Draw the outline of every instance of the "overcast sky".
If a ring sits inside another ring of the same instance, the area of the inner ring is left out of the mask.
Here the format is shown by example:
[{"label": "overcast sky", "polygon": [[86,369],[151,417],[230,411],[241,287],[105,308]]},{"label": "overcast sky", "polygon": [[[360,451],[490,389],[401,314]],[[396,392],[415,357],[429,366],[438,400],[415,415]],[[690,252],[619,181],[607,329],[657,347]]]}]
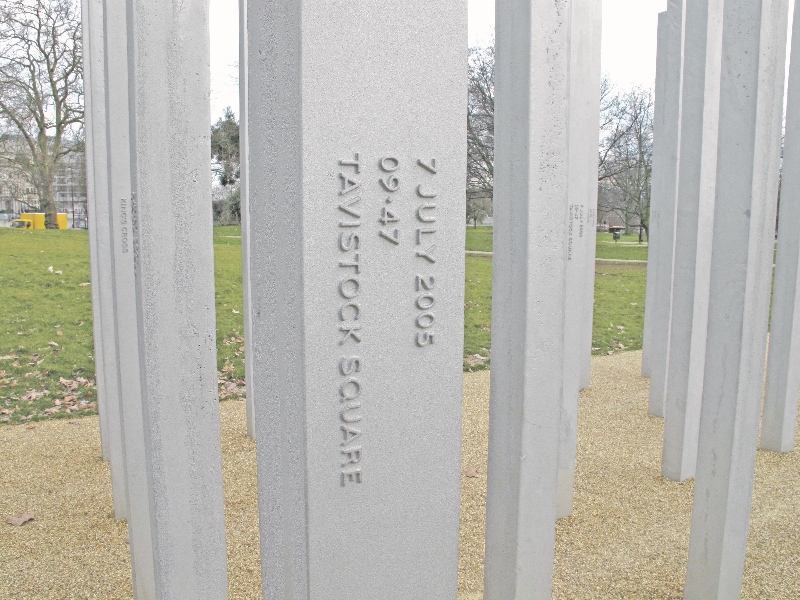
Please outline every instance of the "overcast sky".
[{"label": "overcast sky", "polygon": [[[655,76],[657,14],[666,9],[667,0],[602,0],[603,13],[602,70],[621,88],[635,86],[652,87]],[[231,106],[238,115],[237,63],[238,59],[238,3],[232,0],[211,0],[211,38],[212,102],[211,111],[212,121],[216,121],[226,106]],[[488,42],[492,39],[494,26],[494,0],[469,0],[469,40],[471,45]]]}]

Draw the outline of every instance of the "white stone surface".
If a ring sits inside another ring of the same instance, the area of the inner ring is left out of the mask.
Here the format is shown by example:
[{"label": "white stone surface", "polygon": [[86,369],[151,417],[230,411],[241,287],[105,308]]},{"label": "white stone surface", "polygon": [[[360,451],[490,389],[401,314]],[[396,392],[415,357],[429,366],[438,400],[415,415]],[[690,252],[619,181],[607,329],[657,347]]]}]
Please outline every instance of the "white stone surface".
[{"label": "white stone surface", "polygon": [[598,156],[597,152],[600,81],[600,61],[601,5],[600,0],[572,0],[570,43],[568,141],[569,150],[568,163],[569,211],[566,228],[566,289],[564,327],[564,379],[560,427],[557,518],[566,517],[572,513],[572,506],[577,445],[578,405],[582,379],[582,368],[586,357],[591,357],[591,347],[586,344],[585,327],[587,322],[585,313],[591,304],[585,296],[590,292],[586,284],[589,263],[594,267],[594,255],[589,256],[589,238],[596,236],[594,227],[587,227],[588,214],[595,215],[596,206]]},{"label": "white stone surface", "polygon": [[583,298],[580,352],[578,366],[580,370],[580,388],[585,389],[590,386],[593,327],[595,275],[596,240],[598,188],[597,182],[598,162],[597,139],[599,135],[597,120],[591,116],[600,114],[600,90],[601,82],[600,47],[602,31],[602,5],[592,4],[590,13],[594,16],[590,26],[585,33],[589,37],[586,42],[587,53],[581,57],[581,66],[585,71],[585,105],[578,114],[578,118],[585,123],[583,131],[584,135],[592,136],[590,151],[588,137],[584,147],[586,166],[583,175],[586,187],[584,192],[588,197],[584,223],[584,247],[585,256],[583,268],[584,289]]},{"label": "white stone surface", "polygon": [[[652,372],[652,359],[656,296],[655,286],[659,245],[659,209],[663,193],[661,185],[664,180],[656,175],[651,181],[650,219],[649,223],[647,276],[642,349],[642,377],[650,377]],[[663,150],[664,138],[664,118],[666,97],[667,53],[668,22],[666,10],[658,14],[656,77],[654,95],[654,125],[652,163],[654,173],[660,172],[665,155]]]},{"label": "white stone surface", "polygon": [[103,383],[99,389],[98,406],[103,406],[104,434],[110,465],[114,511],[116,519],[127,519],[127,501],[119,381],[119,361],[116,336],[115,294],[109,222],[107,157],[108,153],[106,121],[105,74],[105,50],[103,26],[103,0],[88,0],[84,31],[88,42],[87,54],[90,62],[90,72],[87,96],[91,96],[87,120],[91,120],[92,170],[94,200],[89,215],[90,239],[93,238],[93,250],[89,259],[95,263],[92,282],[93,296],[97,294],[97,304],[93,304],[93,322],[101,332],[95,334],[95,364],[103,363],[97,378],[102,374]]},{"label": "white stone surface", "polygon": [[248,2],[249,239],[254,393],[264,598],[338,600],[353,598],[397,600],[456,599],[457,590],[462,372],[467,50],[466,2],[410,0],[402,4],[371,3],[267,2]]},{"label": "white stone surface", "polygon": [[677,204],[677,177],[679,166],[679,158],[682,88],[682,45],[686,8],[683,0],[669,0],[667,14],[667,47],[663,123],[663,142],[661,159],[654,165],[652,179],[654,187],[659,190],[658,205],[650,209],[656,212],[657,230],[653,232],[658,246],[657,261],[654,265],[648,264],[648,275],[655,278],[652,289],[654,295],[650,374],[649,414],[658,417],[664,417],[667,365],[669,354],[669,337],[671,313],[671,296],[675,241],[675,223]]},{"label": "white stone surface", "polygon": [[683,77],[681,127],[680,168],[678,176],[678,195],[669,348],[666,379],[666,398],[662,468],[662,476],[679,481],[693,477],[695,471],[704,375],[707,326],[717,159],[717,140],[719,124],[719,97],[722,33],[722,0],[699,0],[687,4],[685,33],[683,43]]},{"label": "white stone surface", "polygon": [[136,284],[147,478],[155,580],[155,597],[162,599],[219,599],[228,597],[217,384],[213,246],[210,186],[209,41],[207,0],[132,0],[127,6],[134,37],[130,48],[132,125],[133,245]]},{"label": "white stone surface", "polygon": [[[85,146],[86,180],[88,215],[94,215],[97,199],[95,182],[94,143],[94,124],[91,116],[94,109],[91,91],[91,82],[92,60],[91,47],[93,35],[89,30],[89,2],[81,2],[83,46],[83,72],[84,88],[85,132],[86,141]],[[105,375],[102,358],[102,322],[100,318],[100,285],[93,285],[91,289],[93,320],[93,334],[96,387],[98,398],[105,398]],[[88,233],[90,264],[90,277],[93,282],[99,281],[98,268],[98,243],[96,230],[90,217],[88,225]],[[104,461],[108,461],[110,456],[106,405],[98,401],[98,408],[102,457]]]},{"label": "white stone surface", "polygon": [[800,171],[797,167],[800,162],[800,15],[796,2],[792,39],[792,48],[783,156],[784,166],[782,175],[778,242],[769,344],[769,356],[762,420],[760,448],[776,452],[789,452],[794,449],[800,384],[800,268]]},{"label": "white stone surface", "polygon": [[764,373],[780,145],[788,1],[756,2],[749,0],[727,0],[724,5],[717,175],[705,378],[701,411],[700,434],[685,594],[686,599],[739,598],[745,558]]},{"label": "white stone surface", "polygon": [[240,207],[241,223],[243,308],[245,360],[246,404],[246,424],[248,437],[255,438],[255,411],[252,373],[253,369],[252,357],[253,353],[252,340],[249,241],[249,223],[248,176],[249,164],[247,84],[247,0],[239,0],[239,92],[240,96],[239,125],[240,171]]},{"label": "white stone surface", "polygon": [[115,294],[115,335],[119,360],[119,381],[128,506],[128,535],[131,553],[132,579],[135,599],[155,598],[155,568],[153,554],[146,457],[139,352],[139,329],[137,317],[131,210],[131,169],[128,42],[128,25],[125,5],[115,0],[103,0],[106,67],[105,77],[106,92],[109,199],[110,222]]},{"label": "white stone surface", "polygon": [[565,226],[568,214],[568,102],[570,55],[570,2],[530,2],[526,0],[499,0],[496,5],[496,56],[495,171],[491,400],[486,524],[485,599],[492,600],[551,598],[558,470],[559,425],[563,384],[566,245]]},{"label": "white stone surface", "polygon": [[[590,388],[593,338],[594,295],[595,285],[597,211],[598,192],[596,182],[597,177],[596,172],[593,177],[594,181],[593,192],[589,199],[589,203],[584,223],[585,231],[586,255],[584,269],[584,283],[585,289],[583,295],[584,305],[583,309],[582,342],[582,353],[579,364],[580,372],[580,389]],[[599,115],[599,84],[598,82],[597,105]],[[598,158],[596,148],[594,154]],[[597,168],[597,159],[595,164]]]}]

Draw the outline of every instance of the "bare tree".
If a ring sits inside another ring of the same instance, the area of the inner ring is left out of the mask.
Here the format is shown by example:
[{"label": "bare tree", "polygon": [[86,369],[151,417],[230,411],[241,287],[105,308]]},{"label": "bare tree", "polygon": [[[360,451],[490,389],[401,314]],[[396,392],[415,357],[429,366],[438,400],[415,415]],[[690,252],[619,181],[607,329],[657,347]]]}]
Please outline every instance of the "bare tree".
[{"label": "bare tree", "polygon": [[469,51],[468,117],[467,121],[468,141],[467,172],[467,217],[475,226],[492,213],[493,183],[494,117],[494,44],[487,47],[473,47]]},{"label": "bare tree", "polygon": [[616,94],[606,78],[602,92],[599,186],[599,209],[603,212],[616,214],[623,222],[626,228],[640,226],[640,241],[642,241],[642,231],[649,236],[650,185],[652,162],[653,120],[653,96],[650,90],[638,88]]},{"label": "bare tree", "polygon": [[36,189],[41,208],[46,214],[46,227],[57,228],[54,181],[58,163],[63,156],[79,148],[77,141],[82,135],[83,111],[82,46],[79,10],[73,0],[4,0],[0,6],[0,140],[5,148],[0,148],[0,159],[23,172]]}]

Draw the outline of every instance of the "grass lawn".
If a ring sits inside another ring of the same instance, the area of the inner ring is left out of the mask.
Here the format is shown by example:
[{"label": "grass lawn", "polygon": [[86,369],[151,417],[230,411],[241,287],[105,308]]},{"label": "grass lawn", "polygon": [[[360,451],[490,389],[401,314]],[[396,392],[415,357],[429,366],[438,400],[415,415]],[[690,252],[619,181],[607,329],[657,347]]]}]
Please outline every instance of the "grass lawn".
[{"label": "grass lawn", "polygon": [[[0,422],[16,423],[44,418],[63,418],[96,410],[88,239],[86,231],[16,231],[0,227],[0,305],[4,306],[0,320]],[[239,227],[215,227],[214,232],[218,364],[221,398],[243,394],[244,364],[241,264],[241,233]],[[641,348],[646,268],[643,264],[597,264],[597,273],[593,340],[594,354]],[[490,363],[492,257],[468,255],[466,261],[465,293],[464,370],[485,369]],[[613,258],[646,258],[646,246],[608,242],[599,234],[597,255]],[[467,249],[491,251],[492,227],[467,227]]]},{"label": "grass lawn", "polygon": [[648,247],[646,243],[640,245],[638,241],[638,236],[622,236],[618,242],[613,241],[613,235],[609,233],[597,233],[597,249],[596,254],[597,258],[623,260],[647,260]]},{"label": "grass lawn", "polygon": [[492,239],[493,227],[489,226],[481,226],[475,227],[471,226],[467,226],[466,233],[466,243],[465,241],[466,250],[473,251],[492,252]]},{"label": "grass lawn", "polygon": [[[616,243],[611,233],[597,233],[597,258],[617,260],[640,260],[647,261],[648,243],[638,244],[638,236],[624,236]],[[493,226],[480,226],[476,228],[467,225],[466,234],[466,249],[472,251],[492,252],[492,242]]]},{"label": "grass lawn", "polygon": [[491,312],[492,256],[467,255],[465,259],[466,263],[465,275],[464,352],[464,369],[471,371],[489,367],[489,351],[491,339]]},{"label": "grass lawn", "polygon": [[608,354],[623,350],[641,350],[643,332],[646,274],[646,264],[614,264],[596,263],[595,300],[592,338],[593,354]]},{"label": "grass lawn", "polygon": [[14,422],[45,416],[45,410],[59,418],[95,410],[93,339],[87,233],[83,231],[18,231],[3,227],[0,231],[0,304],[3,308],[0,318],[0,421]]},{"label": "grass lawn", "polygon": [[[217,356],[220,379],[225,380],[228,389],[222,386],[221,395],[226,396],[232,392],[243,395],[244,365],[244,357],[243,334],[244,330],[241,270],[242,266],[241,229],[237,226],[214,227],[215,285],[217,327]],[[234,388],[231,383],[238,384]]]}]

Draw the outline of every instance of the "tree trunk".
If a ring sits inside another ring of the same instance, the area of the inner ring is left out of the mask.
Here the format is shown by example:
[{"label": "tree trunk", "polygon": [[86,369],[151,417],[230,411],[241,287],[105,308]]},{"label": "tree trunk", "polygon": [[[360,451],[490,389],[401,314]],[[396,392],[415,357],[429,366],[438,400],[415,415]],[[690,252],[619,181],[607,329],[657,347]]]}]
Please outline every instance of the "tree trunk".
[{"label": "tree trunk", "polygon": [[40,201],[40,210],[45,213],[45,227],[48,229],[58,229],[57,216],[57,208],[54,196],[54,187],[52,174],[49,177],[45,176],[38,189]]}]

